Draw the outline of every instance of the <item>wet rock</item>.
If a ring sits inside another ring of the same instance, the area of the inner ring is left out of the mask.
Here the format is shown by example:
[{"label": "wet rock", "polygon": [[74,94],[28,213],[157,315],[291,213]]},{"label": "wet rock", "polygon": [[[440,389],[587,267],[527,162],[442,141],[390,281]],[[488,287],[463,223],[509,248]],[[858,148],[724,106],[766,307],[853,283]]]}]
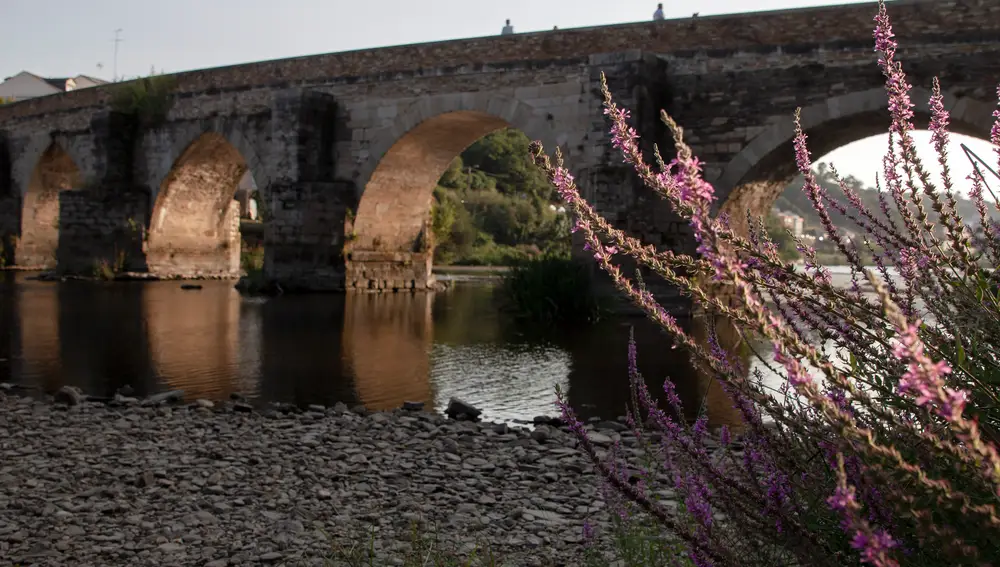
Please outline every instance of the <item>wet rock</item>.
[{"label": "wet rock", "polygon": [[459,420],[463,415],[465,419],[473,420],[477,420],[482,413],[481,410],[463,401],[456,398],[451,398],[446,408],[445,413],[451,418],[455,420]]},{"label": "wet rock", "polygon": [[183,284],[179,287],[183,290],[199,290],[203,289],[203,286],[198,284]]},{"label": "wet rock", "polygon": [[158,406],[169,403],[178,403],[182,402],[184,393],[183,390],[173,390],[164,392],[147,397],[146,399],[142,401],[141,406],[148,407]]},{"label": "wet rock", "polygon": [[215,407],[214,402],[204,399],[197,399],[194,403],[195,406],[200,408],[211,409]]},{"label": "wet rock", "polygon": [[140,402],[137,398],[125,396],[117,392],[109,403],[114,406],[121,406],[136,405],[140,403]]},{"label": "wet rock", "polygon": [[80,389],[72,386],[62,386],[54,395],[54,399],[55,403],[63,404],[69,406],[75,406],[80,404],[86,400]]},{"label": "wet rock", "polygon": [[245,413],[249,413],[253,412],[253,406],[249,404],[242,402],[238,402],[234,404],[232,408],[234,412]]},{"label": "wet rock", "polygon": [[403,401],[402,409],[406,411],[412,411],[416,412],[423,411],[425,406],[424,402]]},{"label": "wet rock", "polygon": [[551,431],[548,426],[544,425],[540,425],[535,427],[535,429],[530,433],[531,438],[540,443],[545,443],[551,436]]}]

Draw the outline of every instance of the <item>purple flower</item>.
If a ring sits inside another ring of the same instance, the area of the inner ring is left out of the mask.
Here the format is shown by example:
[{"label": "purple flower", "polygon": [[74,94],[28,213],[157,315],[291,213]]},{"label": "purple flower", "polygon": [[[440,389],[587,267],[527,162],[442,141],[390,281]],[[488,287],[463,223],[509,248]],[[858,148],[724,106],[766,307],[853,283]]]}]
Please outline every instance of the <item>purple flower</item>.
[{"label": "purple flower", "polygon": [[898,545],[883,529],[870,534],[861,532],[857,532],[852,539],[851,546],[855,549],[862,551],[862,560],[872,565],[888,567],[898,565],[896,561],[888,557],[888,551],[892,549]]},{"label": "purple flower", "polygon": [[[993,111],[993,116],[995,120],[991,130],[991,140],[994,145],[994,149],[1000,159],[1000,109]],[[998,106],[1000,106],[1000,85],[997,89]],[[1000,162],[999,158],[997,162]]]},{"label": "purple flower", "polygon": [[918,406],[933,403],[938,414],[954,422],[961,418],[967,397],[967,393],[945,386],[944,376],[951,372],[951,368],[945,361],[932,362],[924,352],[923,342],[919,339],[917,326],[910,324],[899,333],[899,341],[894,348],[893,354],[902,361],[907,362],[907,370],[899,380],[899,389],[901,393],[913,395]]}]

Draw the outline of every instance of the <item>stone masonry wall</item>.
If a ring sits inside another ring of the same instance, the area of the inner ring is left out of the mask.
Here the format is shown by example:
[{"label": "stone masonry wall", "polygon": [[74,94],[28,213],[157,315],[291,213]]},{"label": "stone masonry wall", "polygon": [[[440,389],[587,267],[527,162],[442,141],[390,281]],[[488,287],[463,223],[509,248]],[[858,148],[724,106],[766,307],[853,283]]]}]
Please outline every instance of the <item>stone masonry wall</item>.
[{"label": "stone masonry wall", "polygon": [[145,194],[136,191],[105,194],[79,190],[59,192],[59,218],[58,268],[60,272],[92,275],[96,269],[102,268],[117,271],[141,271],[145,269],[145,260],[143,250],[143,233],[141,219],[145,217],[148,206]]},{"label": "stone masonry wall", "polygon": [[[266,273],[287,287],[338,289],[344,287],[345,275],[345,211],[356,210],[388,151],[419,123],[453,111],[474,111],[497,117],[544,142],[550,152],[557,143],[567,151],[569,165],[589,200],[615,224],[657,246],[676,249],[691,246],[686,230],[663,201],[641,186],[610,145],[599,92],[599,73],[606,72],[618,103],[629,108],[647,152],[655,141],[669,160],[670,141],[656,114],[663,107],[676,117],[724,199],[746,187],[739,206],[765,207],[779,183],[791,174],[790,144],[776,143],[755,154],[760,140],[786,121],[796,106],[808,107],[814,155],[885,128],[869,112],[846,112],[847,107],[867,109],[871,100],[849,98],[882,85],[872,50],[871,30],[875,4],[854,5],[654,22],[485,38],[298,58],[180,74],[168,125],[143,137],[133,163],[122,166],[128,152],[102,138],[113,125],[105,109],[112,87],[89,89],[0,106],[0,135],[19,141],[12,145],[16,190],[24,191],[30,169],[50,137],[65,146],[87,178],[109,194],[130,195],[133,185],[143,188],[153,202],[180,153],[201,132],[218,132],[239,150],[261,187],[270,216],[264,231]],[[919,85],[939,73],[950,96],[981,100],[1000,79],[993,64],[1000,53],[1000,0],[890,2],[905,65]],[[369,258],[376,286],[395,287],[378,264],[386,262],[421,267],[423,260],[414,256],[396,260]],[[416,236],[415,224],[397,232],[401,242]],[[969,119],[955,121],[960,131],[978,133]],[[230,246],[220,261],[228,266],[234,253]],[[88,258],[95,257],[82,245],[76,248]]]},{"label": "stone masonry wall", "polygon": [[241,270],[241,263],[242,241],[240,230],[240,206],[239,202],[235,200],[230,200],[226,208],[225,217],[228,221],[225,226],[224,238],[228,244],[228,254],[226,270],[229,274],[238,275]]},{"label": "stone masonry wall", "polygon": [[17,240],[20,229],[20,215],[21,203],[19,197],[9,194],[0,198],[0,268],[15,264],[16,259],[15,253]]},{"label": "stone masonry wall", "polygon": [[286,289],[342,290],[344,286],[344,223],[348,209],[356,210],[357,204],[353,188],[341,182],[331,181],[333,176],[334,142],[340,136],[350,136],[349,131],[342,131],[337,120],[337,103],[328,94],[289,90],[275,100],[272,117],[272,145],[268,165],[270,179],[268,188],[270,217],[265,226],[265,273],[268,278],[278,281]]},{"label": "stone masonry wall", "polygon": [[[871,48],[850,50],[776,53],[766,58],[708,56],[667,57],[668,77],[674,94],[667,109],[684,128],[695,155],[704,161],[706,178],[715,185],[721,203],[739,229],[749,208],[757,216],[765,213],[797,172],[794,158],[792,120],[796,108],[800,107],[811,153],[814,160],[846,144],[888,131],[888,117],[884,81]],[[913,86],[917,128],[926,128],[929,91],[934,77],[939,77],[952,116],[951,131],[988,140],[990,123],[989,112],[995,105],[995,86],[1000,80],[996,62],[1000,57],[1000,42],[980,41],[971,36],[963,44],[950,46],[925,44],[902,37],[899,58]]]},{"label": "stone masonry wall", "polygon": [[[864,3],[745,14],[735,14],[500,36],[353,51],[223,67],[177,74],[177,88],[179,93],[197,93],[212,90],[241,89],[265,86],[284,88],[303,84],[362,77],[404,78],[405,73],[417,74],[445,68],[481,71],[498,64],[526,61],[546,61],[637,49],[659,53],[764,53],[778,46],[796,47],[823,44],[839,49],[848,46],[870,46],[875,3]],[[1000,0],[914,0],[891,2],[889,8],[897,36],[904,38],[937,37],[959,42],[995,36],[1000,32]],[[0,122],[22,117],[108,103],[112,87],[96,87],[71,92],[65,95],[39,98],[8,105],[0,110]]]}]

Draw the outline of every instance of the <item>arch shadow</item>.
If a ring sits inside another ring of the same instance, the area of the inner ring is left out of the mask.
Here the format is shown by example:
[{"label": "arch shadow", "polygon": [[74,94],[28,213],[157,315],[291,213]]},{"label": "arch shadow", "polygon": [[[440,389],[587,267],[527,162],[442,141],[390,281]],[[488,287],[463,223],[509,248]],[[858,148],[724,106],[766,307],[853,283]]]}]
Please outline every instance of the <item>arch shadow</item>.
[{"label": "arch shadow", "polygon": [[373,147],[370,158],[357,175],[358,209],[353,221],[347,223],[348,243],[345,249],[348,288],[375,288],[379,289],[422,288],[432,284],[431,267],[433,244],[429,229],[429,217],[434,187],[453,159],[477,140],[490,133],[508,127],[516,128],[550,148],[554,147],[557,137],[548,120],[533,107],[516,99],[480,93],[466,93],[442,97],[429,97],[411,105]]},{"label": "arch shadow", "polygon": [[[723,169],[715,184],[717,193],[716,212],[727,212],[737,228],[745,224],[745,212],[748,208],[754,216],[766,214],[790,181],[798,174],[793,146],[795,133],[793,116],[789,116],[753,138]],[[829,98],[826,102],[802,108],[801,122],[808,139],[810,155],[822,156],[850,143],[887,132],[890,124],[887,93],[882,87]],[[995,106],[967,97],[958,97],[944,92],[944,104],[950,115],[950,132],[989,140]],[[915,87],[910,93],[914,104],[914,123],[920,129],[926,128],[930,115],[929,102],[931,91]]]},{"label": "arch shadow", "polygon": [[[240,270],[240,255],[239,204],[234,198],[241,178],[248,171],[254,172],[263,170],[259,155],[241,134],[224,135],[214,131],[203,131],[185,146],[176,159],[156,192],[149,223],[146,254],[149,271],[158,275],[175,277],[219,276],[238,277]],[[258,181],[258,187],[266,187],[267,183]]]},{"label": "arch shadow", "polygon": [[57,265],[59,241],[60,203],[60,194],[65,191],[81,189],[83,182],[83,176],[77,163],[59,143],[53,140],[40,155],[28,179],[22,199],[20,229],[16,252],[17,265],[25,268],[42,269],[54,269]]},{"label": "arch shadow", "polygon": [[16,264],[16,242],[20,226],[20,194],[15,190],[9,144],[7,138],[0,132],[0,268]]}]

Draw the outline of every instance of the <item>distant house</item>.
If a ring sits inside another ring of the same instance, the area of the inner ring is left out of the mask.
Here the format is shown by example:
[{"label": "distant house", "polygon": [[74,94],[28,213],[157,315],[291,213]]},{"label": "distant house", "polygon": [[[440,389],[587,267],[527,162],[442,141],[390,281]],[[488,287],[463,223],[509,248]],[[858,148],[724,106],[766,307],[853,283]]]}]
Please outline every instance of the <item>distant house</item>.
[{"label": "distant house", "polygon": [[13,101],[22,100],[106,84],[108,81],[85,75],[68,78],[44,78],[23,70],[20,74],[6,78],[0,85],[0,99]]},{"label": "distant house", "polygon": [[252,195],[258,189],[255,180],[249,170],[244,173],[239,183],[234,197],[240,204],[240,217],[253,220],[257,220],[257,215],[256,204],[251,205]]},{"label": "distant house", "polygon": [[804,218],[793,213],[778,210],[775,215],[780,219],[783,226],[791,230],[794,236],[800,236],[803,234],[804,226]]}]

